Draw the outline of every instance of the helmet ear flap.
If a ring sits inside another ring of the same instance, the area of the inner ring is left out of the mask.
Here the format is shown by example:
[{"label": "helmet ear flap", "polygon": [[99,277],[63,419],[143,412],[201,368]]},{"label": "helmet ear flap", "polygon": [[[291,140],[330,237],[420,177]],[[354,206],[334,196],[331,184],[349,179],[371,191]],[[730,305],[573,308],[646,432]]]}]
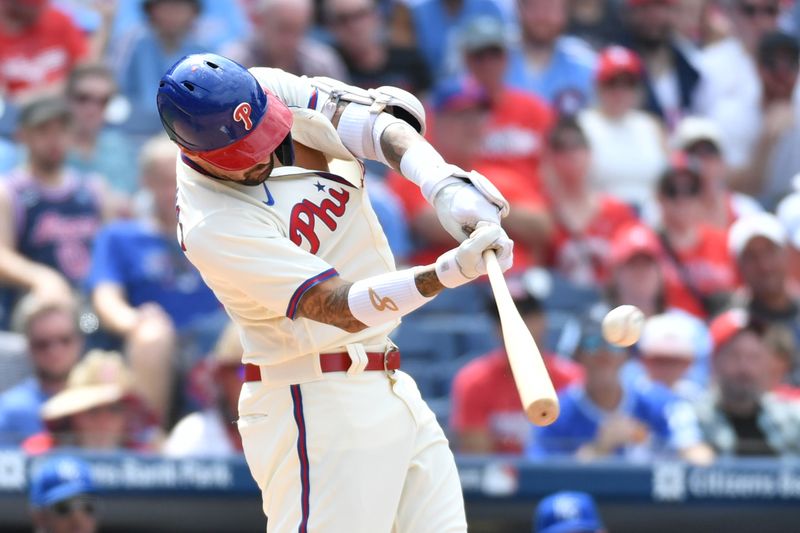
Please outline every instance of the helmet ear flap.
[{"label": "helmet ear flap", "polygon": [[278,146],[275,151],[276,156],[283,166],[293,166],[295,161],[295,156],[292,139],[291,131]]}]

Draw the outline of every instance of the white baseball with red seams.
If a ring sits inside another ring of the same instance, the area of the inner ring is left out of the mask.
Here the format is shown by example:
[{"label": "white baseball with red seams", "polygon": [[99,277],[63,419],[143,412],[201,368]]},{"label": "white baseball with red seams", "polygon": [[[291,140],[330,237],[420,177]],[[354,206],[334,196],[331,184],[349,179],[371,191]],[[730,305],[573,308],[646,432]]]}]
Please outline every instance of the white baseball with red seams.
[{"label": "white baseball with red seams", "polygon": [[613,309],[607,313],[602,322],[602,331],[604,339],[614,345],[620,347],[627,347],[633,345],[639,340],[645,319],[643,312],[634,305],[622,305]]}]

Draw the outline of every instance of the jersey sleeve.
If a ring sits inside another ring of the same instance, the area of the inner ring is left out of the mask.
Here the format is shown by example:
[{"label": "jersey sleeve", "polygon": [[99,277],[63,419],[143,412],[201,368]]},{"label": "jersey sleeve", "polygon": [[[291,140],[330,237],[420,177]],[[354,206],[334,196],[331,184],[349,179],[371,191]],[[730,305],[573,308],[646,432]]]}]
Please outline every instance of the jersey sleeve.
[{"label": "jersey sleeve", "polygon": [[306,292],[318,284],[337,275],[337,271],[322,259],[300,248],[280,233],[279,229],[266,217],[261,218],[258,214],[221,212],[215,213],[184,235],[185,253],[223,304],[227,307],[243,300],[251,300],[277,315],[284,315],[291,319],[295,318],[299,301]]},{"label": "jersey sleeve", "polygon": [[254,67],[249,70],[256,78],[262,86],[274,94],[285,104],[289,107],[316,108],[317,104],[318,93],[305,76],[298,76],[276,68],[260,67]]}]

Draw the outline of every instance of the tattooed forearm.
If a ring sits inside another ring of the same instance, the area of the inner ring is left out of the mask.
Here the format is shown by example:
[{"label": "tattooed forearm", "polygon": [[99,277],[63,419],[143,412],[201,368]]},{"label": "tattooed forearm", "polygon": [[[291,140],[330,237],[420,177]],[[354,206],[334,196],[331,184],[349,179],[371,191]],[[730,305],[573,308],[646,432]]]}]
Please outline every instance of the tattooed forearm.
[{"label": "tattooed forearm", "polygon": [[426,297],[432,297],[436,295],[445,288],[439,280],[433,265],[425,267],[418,270],[415,276],[415,283],[417,288],[422,295]]},{"label": "tattooed forearm", "polygon": [[380,139],[382,152],[394,170],[400,171],[400,162],[404,154],[412,144],[422,139],[422,138],[413,127],[405,123],[396,123],[387,127],[383,132]]},{"label": "tattooed forearm", "polygon": [[348,301],[348,294],[352,284],[338,278],[334,278],[318,285],[307,291],[302,297],[298,305],[297,316],[332,325],[352,333],[364,330],[367,326],[355,318],[350,311]]}]

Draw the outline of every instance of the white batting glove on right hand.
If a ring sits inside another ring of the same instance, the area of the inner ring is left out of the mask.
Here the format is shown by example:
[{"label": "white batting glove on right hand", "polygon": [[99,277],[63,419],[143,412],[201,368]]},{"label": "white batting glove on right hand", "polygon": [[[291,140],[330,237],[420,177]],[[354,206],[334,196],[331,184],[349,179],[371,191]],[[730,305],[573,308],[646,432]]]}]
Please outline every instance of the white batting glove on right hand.
[{"label": "white batting glove on right hand", "polygon": [[486,267],[483,257],[483,251],[490,249],[495,250],[499,265],[504,272],[512,266],[513,260],[513,243],[504,230],[497,224],[485,222],[479,222],[476,228],[467,239],[462,242],[458,247],[443,254],[438,258],[435,264],[435,270],[440,281],[445,287],[452,288],[462,285],[486,273]]}]

